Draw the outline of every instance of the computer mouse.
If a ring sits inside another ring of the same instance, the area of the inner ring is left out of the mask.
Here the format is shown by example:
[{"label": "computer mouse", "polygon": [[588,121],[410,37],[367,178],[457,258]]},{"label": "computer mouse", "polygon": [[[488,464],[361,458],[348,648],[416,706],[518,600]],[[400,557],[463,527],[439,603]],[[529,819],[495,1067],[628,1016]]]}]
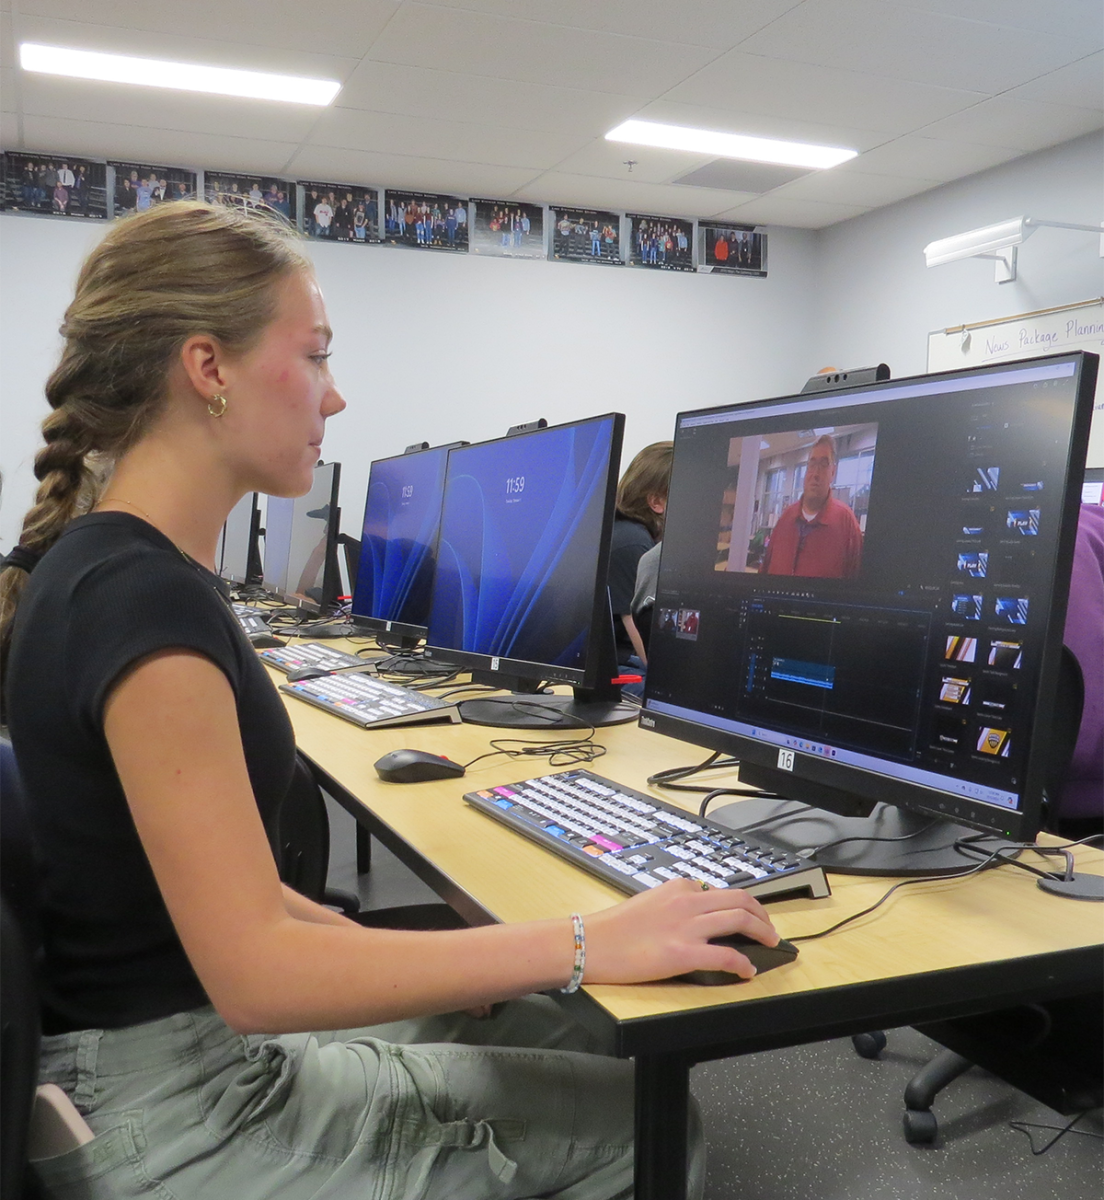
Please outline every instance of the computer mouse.
[{"label": "computer mouse", "polygon": [[408,783],[464,776],[466,767],[445,757],[414,749],[400,749],[384,755],[374,764],[380,778],[386,782]]},{"label": "computer mouse", "polygon": [[291,683],[304,681],[322,677],[331,673],[331,669],[322,667],[306,667],[290,671],[287,675],[287,682]]},{"label": "computer mouse", "polygon": [[[798,947],[782,938],[775,947],[769,947],[745,935],[735,933],[711,939],[711,943],[733,947],[745,955],[760,973],[767,971],[795,960],[798,955]],[[701,985],[712,986],[746,982],[742,977],[731,972],[715,970],[699,970],[686,973],[678,978]]]}]

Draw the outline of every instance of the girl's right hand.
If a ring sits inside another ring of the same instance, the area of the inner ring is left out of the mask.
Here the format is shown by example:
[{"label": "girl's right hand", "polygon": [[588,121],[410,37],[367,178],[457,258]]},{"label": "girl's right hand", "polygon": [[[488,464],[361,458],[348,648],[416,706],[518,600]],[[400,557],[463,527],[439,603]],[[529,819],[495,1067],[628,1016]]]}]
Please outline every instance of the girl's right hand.
[{"label": "girl's right hand", "polygon": [[585,983],[632,983],[670,978],[695,970],[718,970],[749,978],[757,974],[747,957],[729,946],[710,944],[709,939],[740,932],[770,947],[780,940],[762,905],[742,888],[708,889],[689,880],[674,880],[585,918],[586,942]]}]

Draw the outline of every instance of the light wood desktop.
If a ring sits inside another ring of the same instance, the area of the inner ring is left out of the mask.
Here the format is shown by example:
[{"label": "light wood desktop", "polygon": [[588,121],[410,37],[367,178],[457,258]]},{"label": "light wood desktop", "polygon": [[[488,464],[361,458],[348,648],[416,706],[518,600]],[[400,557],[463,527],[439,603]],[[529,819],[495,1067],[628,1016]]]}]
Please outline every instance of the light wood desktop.
[{"label": "light wood desktop", "polygon": [[[685,1154],[684,1113],[691,1065],[700,1061],[877,1029],[898,1027],[1101,989],[1103,975],[1104,911],[1100,905],[1045,895],[1025,871],[1007,867],[964,879],[920,884],[903,889],[874,913],[820,940],[801,943],[798,960],[744,983],[708,988],[678,981],[626,986],[587,986],[575,996],[562,998],[582,1021],[612,1037],[618,1055],[635,1057],[637,1073],[637,1196],[678,1196],[679,1161]],[[470,922],[520,921],[596,911],[624,899],[622,894],[473,809],[461,800],[464,792],[546,774],[546,759],[487,758],[473,765],[464,778],[415,784],[386,784],[378,778],[373,763],[388,750],[411,746],[467,762],[488,751],[494,736],[539,739],[537,734],[463,725],[426,725],[366,731],[288,696],[297,742],[339,801]],[[608,751],[588,768],[646,793],[650,773],[705,759],[702,749],[639,729],[635,724],[599,730],[596,738]],[[770,902],[771,917],[782,936],[793,939],[822,930],[879,899],[891,880],[832,875],[832,897]],[[1079,848],[1077,868],[1104,875],[1104,852]],[[696,809],[696,797],[656,790],[654,794]]]}]

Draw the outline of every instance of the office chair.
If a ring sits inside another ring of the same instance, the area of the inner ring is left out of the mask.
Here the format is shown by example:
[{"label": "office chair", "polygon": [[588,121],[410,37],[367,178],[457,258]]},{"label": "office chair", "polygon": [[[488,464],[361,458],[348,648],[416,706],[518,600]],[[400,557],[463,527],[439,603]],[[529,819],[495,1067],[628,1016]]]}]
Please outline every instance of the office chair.
[{"label": "office chair", "polygon": [[335,908],[358,923],[374,927],[413,930],[436,930],[466,927],[466,922],[448,905],[440,901],[361,911],[358,897],[352,893],[327,886],[330,839],[329,819],[323,791],[308,761],[297,752],[296,767],[291,786],[281,808],[278,827],[276,852],[282,881],[301,894],[324,905]]},{"label": "office chair", "polygon": [[28,1159],[50,1157],[88,1141],[94,1136],[67,1096],[56,1085],[37,1086],[39,1049],[41,1032],[35,953],[39,941],[36,908],[38,866],[11,742],[0,738],[0,972],[0,1196],[5,1200],[37,1200],[39,1192],[26,1168]]}]

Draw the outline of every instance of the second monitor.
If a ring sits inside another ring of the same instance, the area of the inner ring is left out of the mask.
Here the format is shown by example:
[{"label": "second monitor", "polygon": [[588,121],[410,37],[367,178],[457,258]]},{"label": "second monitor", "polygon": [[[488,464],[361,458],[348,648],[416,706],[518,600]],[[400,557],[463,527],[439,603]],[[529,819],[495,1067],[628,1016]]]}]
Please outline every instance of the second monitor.
[{"label": "second monitor", "polygon": [[[524,699],[464,702],[463,719],[480,724],[567,728],[632,720],[634,709],[619,704],[620,690],[610,682],[616,670],[607,584],[609,545],[624,423],[622,414],[607,415],[451,450],[447,464],[436,567],[428,622],[427,655],[472,668],[474,679],[528,694]],[[574,697],[541,694],[545,681],[573,684]]]}]

